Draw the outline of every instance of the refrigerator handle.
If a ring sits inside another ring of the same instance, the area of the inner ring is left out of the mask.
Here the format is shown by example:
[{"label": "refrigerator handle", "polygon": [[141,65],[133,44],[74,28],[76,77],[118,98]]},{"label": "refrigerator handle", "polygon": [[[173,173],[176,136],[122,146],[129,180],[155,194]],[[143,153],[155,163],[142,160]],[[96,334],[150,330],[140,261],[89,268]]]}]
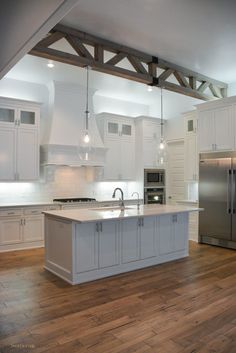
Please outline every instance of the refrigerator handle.
[{"label": "refrigerator handle", "polygon": [[228,170],[227,173],[227,188],[228,186],[227,195],[227,213],[230,214],[231,214],[231,208],[232,204],[233,196],[231,192],[232,181],[231,178],[231,170]]},{"label": "refrigerator handle", "polygon": [[236,199],[235,201],[236,195],[235,193],[236,189],[236,171],[234,168],[232,175],[232,197],[231,195],[232,199],[232,207],[231,205],[232,210],[232,214],[235,214],[236,210],[235,209],[235,205],[236,207],[235,203]]}]

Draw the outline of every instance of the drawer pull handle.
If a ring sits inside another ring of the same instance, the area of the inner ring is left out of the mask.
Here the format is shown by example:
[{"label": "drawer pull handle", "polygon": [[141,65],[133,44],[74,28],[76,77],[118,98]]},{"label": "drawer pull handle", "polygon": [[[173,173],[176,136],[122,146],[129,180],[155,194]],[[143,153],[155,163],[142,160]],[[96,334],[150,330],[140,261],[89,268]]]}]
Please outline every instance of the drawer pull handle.
[{"label": "drawer pull handle", "polygon": [[9,212],[6,214],[10,215],[14,215],[16,213],[14,212]]}]

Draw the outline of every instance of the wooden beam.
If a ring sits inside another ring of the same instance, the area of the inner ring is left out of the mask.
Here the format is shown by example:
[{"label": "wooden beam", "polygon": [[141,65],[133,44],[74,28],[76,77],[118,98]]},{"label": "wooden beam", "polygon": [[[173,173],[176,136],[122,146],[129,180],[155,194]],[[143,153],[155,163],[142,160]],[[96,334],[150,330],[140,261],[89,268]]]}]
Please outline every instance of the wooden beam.
[{"label": "wooden beam", "polygon": [[136,71],[140,73],[147,74],[147,71],[140,61],[136,58],[134,56],[128,55],[127,58]]},{"label": "wooden beam", "polygon": [[120,52],[114,56],[109,60],[105,63],[107,64],[116,66],[115,65],[118,63],[122,60],[127,56],[125,53]]},{"label": "wooden beam", "polygon": [[174,70],[174,75],[181,86],[191,88],[189,83],[185,77],[181,72],[175,71]]},{"label": "wooden beam", "polygon": [[[189,96],[199,99],[206,100],[223,97],[227,95],[227,86],[224,82],[218,81],[193,71],[171,63],[151,55],[142,52],[98,37],[78,30],[73,28],[58,24],[52,30],[50,35],[38,43],[29,53],[30,54],[81,67],[88,66],[97,71],[121,77],[143,83],[165,88],[165,89]],[[63,37],[67,38],[66,39],[78,55],[74,55],[47,47]],[[116,65],[126,57],[132,66],[132,68],[121,68]],[[115,53],[112,58],[104,62],[104,52]],[[168,82],[167,80],[172,74],[176,77],[177,83]],[[91,54],[85,45],[90,45],[94,49]],[[165,70],[160,75],[158,72],[158,68]],[[204,93],[209,86],[209,96]]]},{"label": "wooden beam", "polygon": [[149,84],[152,82],[152,78],[150,75],[146,75],[139,73],[130,71],[123,68],[101,63],[97,61],[93,60],[80,56],[78,56],[60,51],[55,49],[39,47],[35,46],[29,53],[29,54],[37,56],[75,66],[82,67],[90,66],[94,70],[105,73],[124,78],[142,83]]},{"label": "wooden beam", "polygon": [[66,35],[65,38],[71,46],[77,53],[79,55],[87,58],[92,60],[93,58],[93,57],[88,50],[83,44],[80,40],[80,39],[74,36],[70,35]]},{"label": "wooden beam", "polygon": [[64,33],[60,32],[50,32],[52,33],[48,33],[48,35],[40,41],[37,45],[47,47],[53,44],[61,39],[65,36]]}]

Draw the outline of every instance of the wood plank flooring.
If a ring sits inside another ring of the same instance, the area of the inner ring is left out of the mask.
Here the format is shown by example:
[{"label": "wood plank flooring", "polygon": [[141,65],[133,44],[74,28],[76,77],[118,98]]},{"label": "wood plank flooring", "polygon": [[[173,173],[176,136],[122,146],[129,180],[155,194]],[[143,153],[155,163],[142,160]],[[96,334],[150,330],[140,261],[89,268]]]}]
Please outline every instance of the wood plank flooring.
[{"label": "wood plank flooring", "polygon": [[43,249],[37,249],[0,254],[0,352],[39,353],[166,353],[236,353],[236,251],[191,243],[189,258],[86,284],[71,286],[43,269]]}]

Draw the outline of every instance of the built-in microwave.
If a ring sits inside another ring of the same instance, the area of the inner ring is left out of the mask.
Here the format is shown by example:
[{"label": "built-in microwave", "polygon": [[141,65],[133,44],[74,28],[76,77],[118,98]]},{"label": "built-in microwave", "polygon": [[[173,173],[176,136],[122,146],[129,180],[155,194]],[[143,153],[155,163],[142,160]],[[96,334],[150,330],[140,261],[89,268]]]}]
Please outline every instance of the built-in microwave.
[{"label": "built-in microwave", "polygon": [[150,187],[156,187],[161,186],[161,187],[165,186],[165,170],[161,169],[144,169],[144,186],[145,188]]}]

